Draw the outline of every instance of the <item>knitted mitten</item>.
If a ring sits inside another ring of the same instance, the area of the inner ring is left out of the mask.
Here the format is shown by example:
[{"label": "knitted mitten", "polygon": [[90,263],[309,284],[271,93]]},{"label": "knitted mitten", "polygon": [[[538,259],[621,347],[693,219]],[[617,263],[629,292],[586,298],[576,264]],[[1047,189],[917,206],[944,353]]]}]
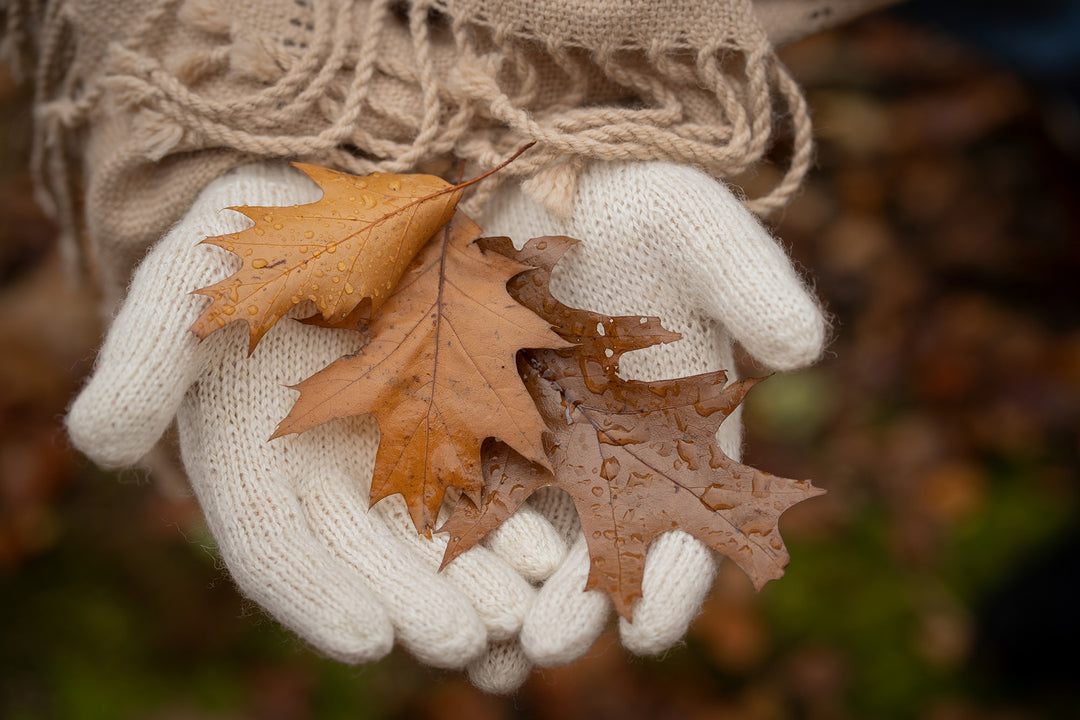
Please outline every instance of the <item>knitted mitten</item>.
[{"label": "knitted mitten", "polygon": [[[558,220],[518,190],[505,189],[496,196],[481,224],[488,235],[509,235],[519,246],[530,237],[564,234],[580,240],[555,267],[551,282],[553,294],[565,304],[610,315],[657,315],[667,328],[683,334],[682,340],[626,354],[620,362],[623,376],[647,381],[687,376],[719,369],[734,370],[732,340],[737,341],[760,362],[781,371],[812,364],[824,349],[825,325],[821,311],[778,244],[725,186],[696,170],[677,165],[646,162],[594,164],[580,178],[572,219]],[[527,657],[541,666],[567,663],[585,652],[605,625],[612,604],[602,591],[584,591],[589,565],[586,543],[567,495],[549,489],[533,502],[574,542],[564,563],[543,585],[525,621],[519,642]],[[716,568],[717,554],[686,533],[674,530],[655,539],[648,552],[641,599],[634,604],[633,622],[619,621],[623,644],[636,653],[653,654],[666,650],[682,637],[711,586]],[[718,441],[729,457],[740,458],[741,414],[737,411],[719,428]],[[509,667],[511,649],[501,649],[501,662]]]},{"label": "knitted mitten", "polygon": [[[540,580],[554,569],[565,553],[565,543],[536,510],[519,513],[484,547],[476,548],[437,573],[446,542],[444,535],[426,539],[415,531],[399,495],[368,508],[368,489],[379,436],[370,416],[336,421],[304,433],[267,441],[297,396],[290,386],[361,346],[360,334],[305,325],[288,319],[279,322],[248,358],[246,324],[234,322],[200,343],[189,329],[208,301],[192,292],[233,273],[238,259],[218,248],[199,244],[204,237],[237,231],[251,221],[223,207],[246,205],[290,205],[316,201],[321,191],[301,173],[283,165],[243,166],[208,185],[186,215],[145,258],[110,329],[90,381],[70,409],[66,424],[76,446],[104,467],[136,464],[176,417],[184,465],[221,554],[241,591],[326,655],[347,662],[365,662],[385,655],[396,639],[427,664],[455,668],[484,660],[487,643],[516,636],[535,592],[529,580]],[[522,682],[529,669],[507,665],[501,676],[485,675],[489,689],[507,689]]]}]

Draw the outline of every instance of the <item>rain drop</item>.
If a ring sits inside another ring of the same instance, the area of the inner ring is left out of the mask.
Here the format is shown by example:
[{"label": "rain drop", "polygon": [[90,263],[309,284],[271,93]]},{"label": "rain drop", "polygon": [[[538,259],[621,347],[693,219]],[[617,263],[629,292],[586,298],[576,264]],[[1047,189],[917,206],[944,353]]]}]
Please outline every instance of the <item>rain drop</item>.
[{"label": "rain drop", "polygon": [[254,315],[258,314],[258,306],[254,304],[250,305],[249,304],[248,310],[249,314]]},{"label": "rain drop", "polygon": [[252,261],[251,266],[255,269],[260,269],[264,268],[268,265],[268,261],[261,258],[257,258]]},{"label": "rain drop", "polygon": [[620,469],[620,462],[614,457],[609,457],[604,459],[600,472],[600,476],[606,480],[610,481],[614,479],[618,476]]}]

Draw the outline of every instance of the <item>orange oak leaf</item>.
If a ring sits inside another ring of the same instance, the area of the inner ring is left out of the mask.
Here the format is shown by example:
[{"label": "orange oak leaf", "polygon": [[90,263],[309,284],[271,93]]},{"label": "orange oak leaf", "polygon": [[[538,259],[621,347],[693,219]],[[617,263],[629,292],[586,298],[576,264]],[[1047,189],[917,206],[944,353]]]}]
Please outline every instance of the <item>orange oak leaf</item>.
[{"label": "orange oak leaf", "polygon": [[292,163],[321,187],[324,196],[314,203],[289,207],[231,207],[254,221],[254,225],[239,232],[210,238],[203,241],[234,253],[243,261],[240,269],[225,280],[196,291],[214,300],[191,328],[201,340],[232,321],[244,319],[249,325],[249,351],[253,351],[262,336],[290,309],[306,299],[314,302],[324,321],[340,322],[359,309],[369,314],[387,299],[418,250],[453,216],[463,186],[455,186],[433,175],[375,174],[359,177],[313,165]]},{"label": "orange oak leaf", "polygon": [[718,428],[759,380],[753,379],[727,384],[724,371],[658,382],[626,381],[617,376],[615,361],[620,354],[662,341],[654,319],[610,318],[596,326],[594,314],[545,303],[549,265],[515,278],[516,296],[545,317],[565,316],[559,333],[594,337],[569,350],[530,350],[519,359],[519,370],[548,427],[545,446],[551,469],[523,457],[501,442],[488,442],[484,449],[485,490],[480,503],[463,496],[441,530],[451,533],[443,565],[473,546],[517,509],[538,488],[551,485],[567,491],[575,503],[589,549],[591,568],[586,589],[601,589],[611,596],[620,615],[629,619],[634,600],[640,596],[647,546],[658,534],[679,528],[736,561],[756,587],[782,575],[789,558],[777,526],[779,516],[792,505],[823,492],[806,482],[777,477],[731,460],[715,441]]},{"label": "orange oak leaf", "polygon": [[529,267],[495,252],[484,252],[475,242],[480,228],[459,213],[416,257],[396,289],[365,325],[371,339],[357,354],[342,358],[297,386],[300,397],[274,436],[300,432],[335,418],[372,413],[380,425],[380,441],[371,488],[372,504],[396,492],[404,495],[417,530],[430,533],[448,487],[456,487],[479,502],[482,483],[480,452],[485,438],[498,438],[535,463],[548,464],[541,439],[546,427],[516,368],[515,356],[521,348],[563,348],[569,345],[552,331],[548,323],[515,301],[507,292],[506,281]]}]

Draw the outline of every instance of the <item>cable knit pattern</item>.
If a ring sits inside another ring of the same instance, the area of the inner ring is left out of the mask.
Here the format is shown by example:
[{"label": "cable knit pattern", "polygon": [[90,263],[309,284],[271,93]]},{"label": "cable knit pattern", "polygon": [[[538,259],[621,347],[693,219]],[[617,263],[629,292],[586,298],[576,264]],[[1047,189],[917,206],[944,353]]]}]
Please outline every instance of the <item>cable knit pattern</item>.
[{"label": "cable knit pattern", "polygon": [[429,540],[415,532],[399,496],[368,509],[368,490],[378,438],[377,424],[368,416],[336,421],[297,436],[267,440],[296,397],[290,386],[360,346],[360,334],[281,321],[248,358],[243,324],[228,326],[200,343],[188,329],[207,301],[190,291],[228,276],[238,260],[217,248],[198,244],[203,237],[237,231],[249,220],[222,208],[241,205],[289,205],[314,201],[321,193],[305,176],[281,164],[242,167],[209,185],[184,219],[149,254],[136,273],[124,305],[112,325],[91,380],[71,407],[66,423],[75,445],[105,467],[131,465],[151,448],[175,415],[178,422],[183,460],[220,552],[241,591],[327,655],[351,663],[381,658],[396,639],[425,663],[458,669],[484,655],[488,643],[516,636],[535,591],[519,570],[531,579],[542,579],[555,568],[565,552],[565,542],[535,509],[516,516],[501,533],[500,554],[480,546],[437,573],[446,542],[442,535]]},{"label": "cable knit pattern", "polygon": [[[726,187],[694,168],[658,162],[594,163],[581,174],[572,219],[557,218],[524,194],[504,188],[494,199],[482,224],[488,234],[510,235],[519,246],[532,236],[567,235],[581,240],[553,270],[552,292],[564,303],[612,315],[656,315],[670,328],[684,335],[680,341],[626,354],[621,364],[624,377],[646,380],[673,378],[726,368],[734,380],[732,342],[737,340],[762,363],[782,371],[813,363],[822,353],[825,334],[823,315],[778,244]],[[578,537],[562,566],[544,583],[522,629],[521,642],[526,653],[535,663],[548,666],[568,663],[588,650],[610,615],[610,600],[599,591],[583,592],[589,569],[588,552],[565,493],[548,491],[533,501],[560,531]],[[655,655],[679,641],[699,609],[716,573],[715,553],[685,533],[674,531],[658,537],[649,548],[641,598],[634,606],[634,623],[619,622],[624,645],[635,652]],[[741,414],[737,411],[720,428],[717,441],[730,457],[740,458]]]}]

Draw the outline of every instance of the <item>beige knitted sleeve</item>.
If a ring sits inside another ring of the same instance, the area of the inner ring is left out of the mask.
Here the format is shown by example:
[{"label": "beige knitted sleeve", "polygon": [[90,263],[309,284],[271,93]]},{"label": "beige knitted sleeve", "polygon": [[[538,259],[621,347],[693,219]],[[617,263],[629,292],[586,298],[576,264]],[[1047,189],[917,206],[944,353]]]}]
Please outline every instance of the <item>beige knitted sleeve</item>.
[{"label": "beige knitted sleeve", "polygon": [[449,159],[466,160],[477,170],[491,167],[530,139],[538,141],[533,151],[488,183],[488,188],[510,176],[536,179],[530,190],[550,209],[570,213],[574,182],[588,160],[660,160],[693,165],[720,179],[734,181],[769,157],[784,171],[774,188],[746,204],[762,216],[776,210],[796,191],[811,161],[810,117],[798,87],[772,47],[849,18],[887,0],[682,0],[670,3],[580,0],[304,0],[12,0],[5,18],[7,55],[27,60],[26,72],[35,78],[35,132],[32,161],[41,202],[59,223],[65,253],[104,286],[106,299],[116,300],[137,259],[183,214],[201,188],[227,169],[256,159],[297,158],[357,173],[412,170],[422,163]]}]

